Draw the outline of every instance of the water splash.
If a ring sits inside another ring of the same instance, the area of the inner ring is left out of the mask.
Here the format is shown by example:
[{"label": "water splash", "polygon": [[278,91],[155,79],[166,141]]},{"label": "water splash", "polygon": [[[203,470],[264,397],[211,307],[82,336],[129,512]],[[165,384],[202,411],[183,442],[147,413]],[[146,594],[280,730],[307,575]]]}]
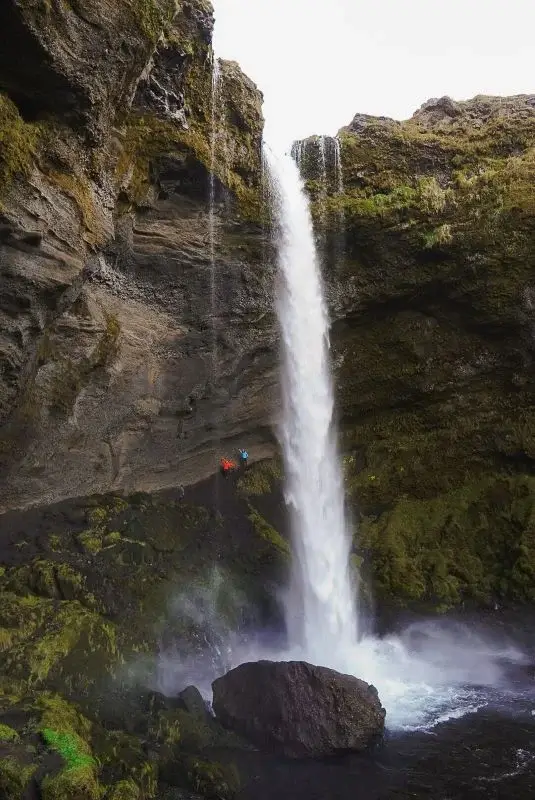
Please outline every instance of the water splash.
[{"label": "water splash", "polygon": [[328,350],[329,321],[325,303],[310,211],[298,168],[289,154],[268,157],[277,193],[280,277],[276,303],[283,344],[282,371],[283,415],[280,430],[286,477],[286,498],[292,521],[294,554],[291,584],[286,605],[286,615],[290,646],[301,650],[306,659],[321,664],[328,652],[332,663],[337,661],[337,654],[355,645],[357,633],[356,594],[349,573],[350,536],[346,522],[343,483],[333,427],[334,401]]}]

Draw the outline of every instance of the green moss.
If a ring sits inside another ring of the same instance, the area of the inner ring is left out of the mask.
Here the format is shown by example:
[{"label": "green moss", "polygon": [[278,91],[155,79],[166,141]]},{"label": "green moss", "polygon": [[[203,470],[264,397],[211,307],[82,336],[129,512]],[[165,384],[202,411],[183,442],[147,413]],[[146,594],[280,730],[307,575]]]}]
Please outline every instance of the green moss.
[{"label": "green moss", "polygon": [[288,543],[258,512],[253,506],[249,504],[249,513],[248,518],[253,525],[255,532],[267,545],[272,557],[279,557],[288,558],[290,554],[290,548]]},{"label": "green moss", "polygon": [[[464,598],[488,603],[493,598],[507,596],[523,602],[534,602],[533,580],[535,576],[535,505],[531,498],[535,484],[532,478],[497,476],[466,482],[459,487],[428,500],[400,498],[391,509],[376,517],[365,517],[359,532],[358,545],[375,578],[376,588],[382,598],[394,598],[403,603],[419,601],[444,609],[459,604]],[[517,531],[511,538],[511,530]]]},{"label": "green moss", "polygon": [[99,531],[91,529],[78,535],[77,539],[85,552],[90,554],[95,555],[101,551],[103,546],[103,538]]},{"label": "green moss", "polygon": [[81,663],[91,661],[91,674],[80,674],[77,666],[71,666],[70,678],[89,683],[96,678],[98,671],[112,666],[118,659],[118,655],[115,628],[96,613],[87,609],[78,601],[66,601],[58,604],[57,601],[32,597],[19,597],[9,592],[4,592],[2,599],[1,619],[11,635],[10,649],[5,652],[2,661],[3,668],[13,679],[30,688],[47,680],[51,672],[60,673],[64,662],[67,657]]},{"label": "green moss", "polygon": [[13,640],[13,632],[8,629],[1,627],[0,630],[0,653],[1,653],[7,650],[11,647]]},{"label": "green moss", "polygon": [[21,800],[36,770],[36,765],[27,765],[12,756],[0,759],[0,789],[1,795],[4,800]]},{"label": "green moss", "polygon": [[49,748],[54,750],[61,755],[65,763],[66,769],[78,769],[90,766],[94,766],[94,759],[86,751],[86,744],[81,740],[79,736],[71,732],[61,733],[45,727],[41,732],[45,743]]},{"label": "green moss", "polygon": [[47,166],[46,171],[47,178],[72,200],[78,210],[81,223],[87,231],[86,238],[94,246],[105,244],[108,233],[103,227],[101,215],[98,209],[98,203],[93,185],[86,175],[57,170]]},{"label": "green moss", "polygon": [[161,35],[163,34],[172,18],[176,7],[172,0],[131,0],[131,5],[135,15],[136,21],[140,29],[147,38],[152,44],[156,44]]},{"label": "green moss", "polygon": [[269,494],[282,479],[282,470],[279,462],[275,460],[261,461],[251,466],[241,475],[238,481],[238,489],[244,497],[251,497]]},{"label": "green moss", "polygon": [[[113,790],[122,791],[126,794],[125,800],[129,800],[130,796],[127,792],[134,792],[135,785],[139,796],[145,800],[149,800],[156,795],[158,784],[158,764],[153,761],[148,761],[139,737],[132,736],[121,731],[102,731],[93,736],[96,756],[99,762],[113,778],[117,782],[114,788],[110,790],[114,798]],[[123,796],[118,794],[117,800],[123,800]]]},{"label": "green moss", "polygon": [[91,525],[95,527],[99,526],[103,524],[109,519],[110,513],[108,509],[103,507],[98,506],[94,508],[91,508],[87,513],[87,517],[88,521]]},{"label": "green moss", "polygon": [[172,746],[179,743],[182,739],[181,728],[181,722],[180,717],[184,715],[179,712],[160,712],[157,716],[155,723],[150,730],[150,734],[154,739],[167,745]]},{"label": "green moss", "polygon": [[139,800],[140,796],[140,789],[134,781],[130,780],[121,780],[111,788],[106,796],[106,800]]},{"label": "green moss", "polygon": [[36,707],[41,713],[40,732],[47,746],[63,757],[64,766],[58,774],[46,776],[41,784],[42,800],[100,800],[103,793],[98,781],[96,765],[88,741],[91,731],[91,723],[72,706],[57,695],[45,694],[37,700]]},{"label": "green moss", "polygon": [[127,500],[121,497],[113,497],[108,507],[113,514],[118,514],[129,509],[129,504]]},{"label": "green moss", "polygon": [[436,247],[442,247],[451,243],[453,239],[451,224],[445,223],[424,234],[424,248],[429,249]]},{"label": "green moss", "polygon": [[0,742],[15,742],[19,740],[19,735],[16,730],[4,724],[0,724]]},{"label": "green moss", "polygon": [[193,791],[200,793],[203,797],[212,798],[216,800],[233,800],[240,788],[239,773],[233,765],[224,765],[195,758],[190,758],[185,763],[188,781]]},{"label": "green moss", "polygon": [[0,92],[0,197],[5,193],[17,175],[28,175],[32,167],[39,138],[39,130],[38,126],[26,123],[22,119],[15,104],[4,94]]},{"label": "green moss", "polygon": [[117,531],[112,531],[104,536],[103,540],[103,547],[111,547],[117,544],[122,541],[122,534]]},{"label": "green moss", "polygon": [[41,794],[43,800],[102,800],[103,790],[97,779],[94,768],[86,766],[62,770],[56,775],[45,777],[41,784]]}]

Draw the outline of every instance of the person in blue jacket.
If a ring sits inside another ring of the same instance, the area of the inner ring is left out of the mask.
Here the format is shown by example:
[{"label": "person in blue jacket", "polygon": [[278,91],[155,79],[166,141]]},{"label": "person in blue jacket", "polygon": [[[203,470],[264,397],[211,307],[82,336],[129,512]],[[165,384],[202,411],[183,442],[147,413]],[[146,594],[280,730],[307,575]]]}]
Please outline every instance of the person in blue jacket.
[{"label": "person in blue jacket", "polygon": [[241,465],[244,469],[247,467],[248,459],[248,453],[247,451],[243,449],[238,449],[240,460]]}]

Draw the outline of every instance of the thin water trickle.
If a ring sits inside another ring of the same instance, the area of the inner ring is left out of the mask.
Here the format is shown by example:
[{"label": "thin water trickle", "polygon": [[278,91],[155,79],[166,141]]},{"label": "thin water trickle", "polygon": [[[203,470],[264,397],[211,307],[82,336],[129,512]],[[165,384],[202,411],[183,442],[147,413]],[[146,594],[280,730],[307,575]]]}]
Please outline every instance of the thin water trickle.
[{"label": "thin water trickle", "polygon": [[212,70],[212,80],[210,150],[209,202],[209,232],[210,254],[210,309],[212,333],[212,367],[214,382],[217,368],[217,282],[216,239],[217,235],[216,228],[217,224],[216,207],[216,179],[218,127],[218,105],[220,81],[220,69],[219,60],[214,56]]},{"label": "thin water trickle", "polygon": [[334,156],[334,162],[335,182],[337,195],[343,195],[344,191],[344,187],[341,156],[341,149],[340,140],[336,137],[333,138]]},{"label": "thin water trickle", "polygon": [[[221,74],[219,61],[214,55],[212,63],[210,148],[209,203],[209,226],[210,276],[210,310],[209,308],[211,339],[210,376],[209,381],[211,388],[213,407],[213,416],[212,421],[215,443],[214,461],[218,461],[220,445],[220,415],[216,398],[218,382],[218,318],[217,285],[217,240],[218,236],[217,227],[218,223],[216,201],[216,178],[218,151],[219,121],[219,102]],[[219,507],[218,485],[216,481],[215,496],[216,507]]]},{"label": "thin water trickle", "polygon": [[340,205],[337,211],[337,229],[335,237],[335,266],[338,266],[345,253],[346,248],[345,231],[346,222],[345,215],[341,202],[344,192],[344,183],[341,150],[341,144],[338,137],[333,137],[334,155],[334,168],[335,190],[335,195],[340,202]]}]

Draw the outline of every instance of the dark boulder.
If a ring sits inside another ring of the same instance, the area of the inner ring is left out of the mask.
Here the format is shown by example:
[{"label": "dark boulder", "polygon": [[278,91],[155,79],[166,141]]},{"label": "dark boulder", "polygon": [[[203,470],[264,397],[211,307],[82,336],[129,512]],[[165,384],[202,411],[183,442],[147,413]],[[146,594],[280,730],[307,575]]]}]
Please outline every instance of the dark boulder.
[{"label": "dark boulder", "polygon": [[258,747],[293,758],[318,757],[363,750],[375,739],[383,734],[385,714],[375,688],[352,676],[341,674],[333,670],[301,662],[280,662],[261,661],[242,665],[213,682],[213,710],[221,723],[247,739]]}]

